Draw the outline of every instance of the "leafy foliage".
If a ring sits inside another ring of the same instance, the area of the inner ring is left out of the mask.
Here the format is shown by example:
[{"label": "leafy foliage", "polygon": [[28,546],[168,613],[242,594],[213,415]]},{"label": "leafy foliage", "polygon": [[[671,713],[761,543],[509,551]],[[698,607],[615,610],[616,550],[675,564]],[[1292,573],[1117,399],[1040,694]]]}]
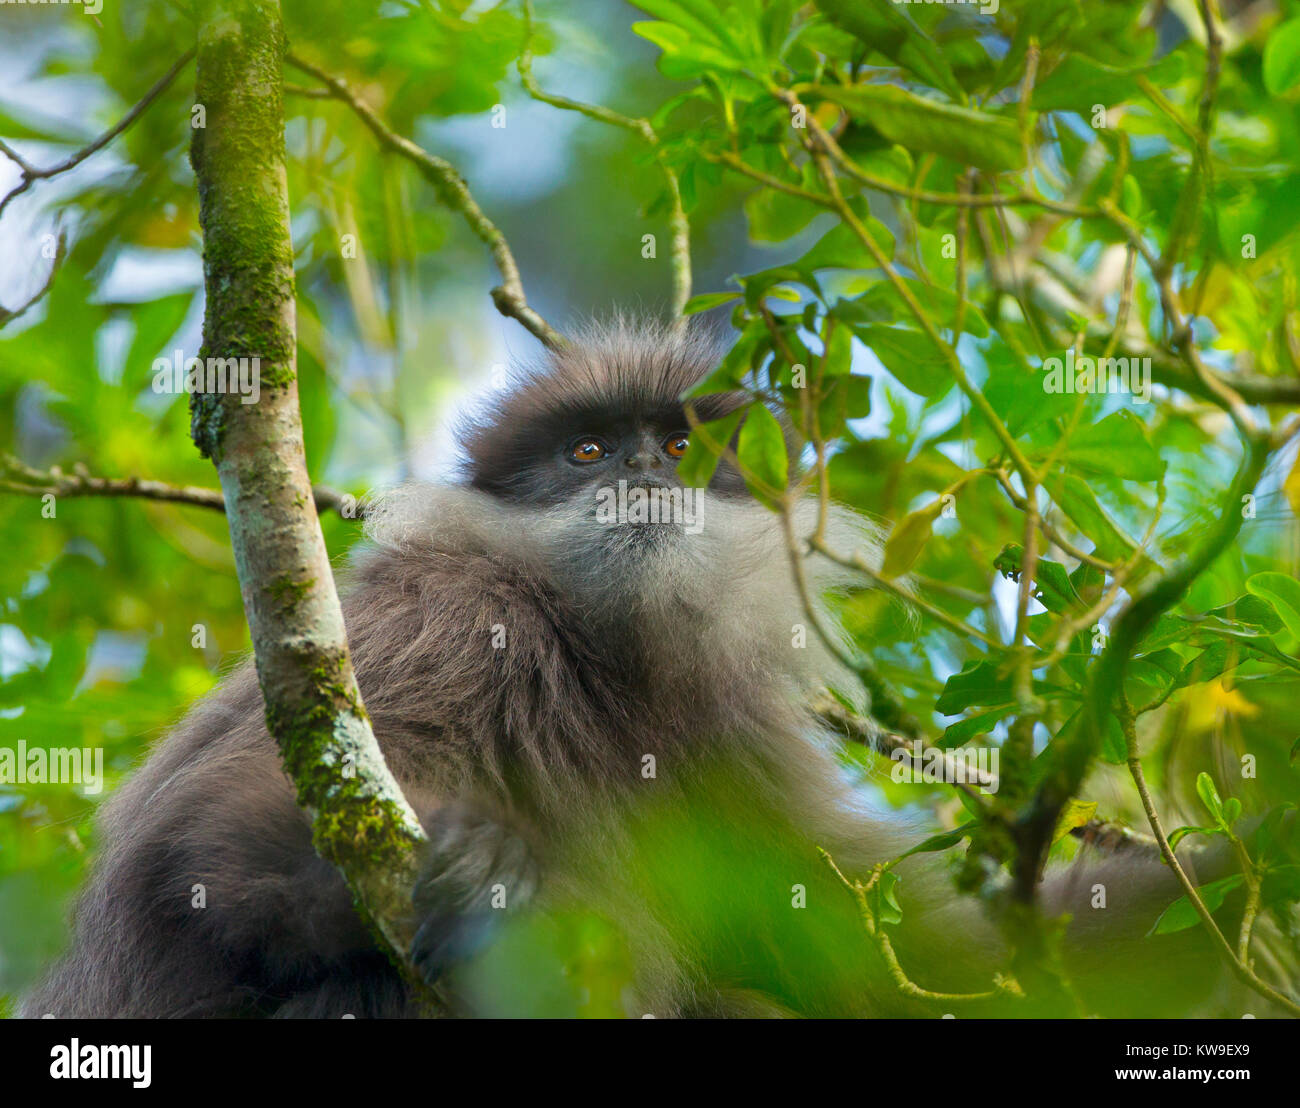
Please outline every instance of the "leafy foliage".
[{"label": "leafy foliage", "polygon": [[[1300,485],[1293,444],[1277,431],[1300,398],[1300,331],[1294,275],[1300,265],[1300,5],[1218,25],[1224,43],[1164,5],[1043,0],[999,8],[860,0],[642,0],[606,95],[644,114],[678,186],[706,286],[686,312],[729,313],[736,342],[698,393],[746,389],[753,406],[695,436],[683,470],[703,483],[732,439],[754,492],[780,511],[786,478],[892,524],[874,584],[838,602],[859,661],[870,657],[878,688],[836,690],[860,711],[881,713],[883,687],[930,744],[997,748],[1004,786],[978,806],[941,784],[891,782],[844,755],[890,804],[928,804],[938,833],[913,849],[959,855],[963,887],[997,900],[1000,875],[1026,853],[1068,854],[1084,808],[1117,823],[1144,818],[1127,766],[1135,744],[1166,812],[1209,811],[1169,837],[1212,836],[1240,846],[1250,863],[1201,892],[1210,913],[1252,894],[1292,943],[1284,964],[1295,978],[1297,882],[1288,810],[1300,792],[1294,753],[1300,613],[1294,542]],[[0,522],[7,615],[0,629],[0,744],[105,748],[108,789],[247,643],[221,517],[198,509],[134,500],[60,500],[51,519],[37,499],[12,497]],[[36,186],[76,233],[44,301],[0,333],[0,417],[8,450],[30,463],[207,486],[211,473],[189,444],[183,399],[152,392],[148,366],[193,339],[199,314],[195,195],[185,155],[191,108],[182,79],[117,141],[113,173]],[[458,367],[436,336],[456,324],[464,299],[425,304],[421,291],[490,280],[478,247],[408,164],[377,151],[363,125],[336,102],[289,95],[287,129],[298,263],[301,395],[311,473],[353,487],[404,474]],[[349,80],[397,133],[419,137],[451,116],[491,133],[484,114],[510,95],[526,25],[515,4],[285,2],[294,49]],[[634,271],[629,244],[664,228],[672,198],[635,139],[586,120],[568,153],[573,190],[521,204],[499,221],[520,248],[525,282],[564,284],[579,265],[590,294],[663,295],[669,261]],[[0,135],[42,165],[89,140],[142,95],[142,77],[194,36],[183,4],[108,5],[93,30],[30,12],[41,77],[93,75],[99,90],[93,119],[55,120],[0,101]],[[57,785],[0,786],[0,992],[16,992],[60,943],[60,911],[92,851],[91,798]],[[583,968],[537,985],[548,1012],[611,1012],[626,959],[601,922],[580,918],[510,940]],[[667,832],[722,943],[727,909],[707,887],[718,857]],[[163,288],[120,297],[113,271],[145,257],[178,266]],[[577,42],[599,55],[581,21],[546,11],[541,46]],[[357,539],[353,523],[326,516],[330,548],[342,558]],[[1187,897],[1167,909],[1159,932],[1200,922]],[[893,874],[873,888],[881,924],[894,923]],[[776,410],[799,432],[792,457]],[[1151,619],[1125,616],[1151,595]]]}]

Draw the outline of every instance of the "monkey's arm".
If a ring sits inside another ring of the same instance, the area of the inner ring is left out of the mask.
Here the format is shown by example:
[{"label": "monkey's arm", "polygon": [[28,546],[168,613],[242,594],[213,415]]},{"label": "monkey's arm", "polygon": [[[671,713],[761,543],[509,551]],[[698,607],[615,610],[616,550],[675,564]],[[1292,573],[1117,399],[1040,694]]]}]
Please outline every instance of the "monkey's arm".
[{"label": "monkey's arm", "polygon": [[[309,827],[263,722],[263,705],[252,665],[248,663],[194,710],[106,804],[99,818],[99,856],[78,908],[73,949],[23,1005],[27,1015],[147,1016],[244,1014],[406,1014],[406,991],[357,916],[342,877],[314,853]],[[436,976],[462,950],[481,944],[494,885],[505,885],[510,908],[527,898],[536,874],[516,837],[479,831],[451,844],[446,835],[469,831],[444,804],[463,795],[464,767],[481,763],[480,736],[498,731],[500,675],[490,666],[465,666],[466,645],[478,645],[494,660],[487,635],[474,635],[483,612],[471,602],[482,588],[491,591],[493,568],[485,558],[476,563],[486,582],[468,598],[451,587],[468,574],[464,561],[388,559],[376,562],[344,606],[361,689],[390,765],[433,840],[420,888],[418,950],[429,976]]]},{"label": "monkey's arm", "polygon": [[412,900],[419,925],[412,944],[412,962],[430,983],[438,981],[449,968],[478,954],[491,942],[506,914],[527,905],[537,888],[539,873],[534,856],[523,839],[502,821],[463,803],[438,806],[423,820],[429,839]]},{"label": "monkey's arm", "polygon": [[[261,704],[250,667],[197,709],[107,805],[100,820],[101,852],[77,909],[74,947],[22,1006],[28,1016],[155,1017],[244,1015],[365,1016],[412,1014],[403,983],[361,922],[341,875],[314,852],[309,825],[261,722]],[[493,894],[501,887],[500,906],[514,908],[528,900],[537,874],[520,838],[464,804],[449,805],[407,780],[403,788],[431,837],[414,905],[418,937],[415,954],[430,980],[486,943],[497,918]]]},{"label": "monkey's arm", "polygon": [[100,822],[102,850],[77,912],[74,948],[25,1004],[27,1014],[65,1016],[181,1016],[250,1014],[265,1011],[349,960],[366,959],[372,947],[339,875],[313,852],[308,824],[254,714],[261,715],[250,674],[236,677],[233,687],[199,709],[109,803]]}]

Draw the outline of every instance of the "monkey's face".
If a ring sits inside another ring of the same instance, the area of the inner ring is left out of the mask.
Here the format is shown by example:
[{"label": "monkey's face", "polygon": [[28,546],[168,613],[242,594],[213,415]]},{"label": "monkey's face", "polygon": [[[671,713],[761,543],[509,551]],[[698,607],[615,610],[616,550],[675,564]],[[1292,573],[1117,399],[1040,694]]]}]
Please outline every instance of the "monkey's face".
[{"label": "monkey's face", "polygon": [[689,435],[685,429],[662,420],[651,423],[628,420],[615,422],[606,421],[590,430],[584,430],[562,445],[554,460],[558,473],[558,484],[570,493],[593,485],[606,486],[623,482],[630,487],[650,489],[680,487],[676,471],[677,465],[689,446]]},{"label": "monkey's face", "polygon": [[649,413],[589,412],[566,413],[564,419],[536,421],[515,444],[516,452],[508,481],[491,490],[513,501],[548,508],[562,504],[579,509],[586,505],[606,523],[614,522],[608,514],[617,509],[617,523],[636,528],[694,524],[694,519],[682,515],[683,505],[704,501],[706,494],[724,496],[745,495],[744,483],[731,468],[720,466],[707,490],[686,488],[677,469],[689,446],[690,436],[680,407]]},{"label": "monkey's face", "polygon": [[[549,353],[547,361],[519,379],[512,388],[489,398],[484,413],[469,424],[462,436],[471,486],[515,506],[535,506],[544,510],[578,507],[584,499],[593,511],[612,496],[642,500],[646,494],[665,492],[681,497],[686,490],[678,468],[690,440],[682,397],[719,364],[723,350],[705,329],[681,331],[619,322],[611,328],[589,329]],[[701,422],[714,421],[746,405],[748,396],[728,393],[696,397],[695,413]],[[706,499],[748,496],[741,476],[725,463],[718,466],[708,485]],[[631,527],[637,527],[638,506],[628,502]]]}]

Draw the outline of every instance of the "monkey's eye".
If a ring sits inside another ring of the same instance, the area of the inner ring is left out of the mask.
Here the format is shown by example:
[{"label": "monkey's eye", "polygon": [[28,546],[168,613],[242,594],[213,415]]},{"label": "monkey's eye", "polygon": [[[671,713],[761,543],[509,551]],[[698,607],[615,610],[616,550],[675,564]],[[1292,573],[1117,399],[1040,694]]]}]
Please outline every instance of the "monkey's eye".
[{"label": "monkey's eye", "polygon": [[569,456],[572,460],[583,463],[596,461],[605,457],[608,452],[605,446],[599,441],[593,438],[585,438],[577,441],[569,448]]},{"label": "monkey's eye", "polygon": [[663,445],[666,452],[673,458],[681,458],[687,451],[689,444],[689,436],[684,432],[672,434],[665,440]]}]

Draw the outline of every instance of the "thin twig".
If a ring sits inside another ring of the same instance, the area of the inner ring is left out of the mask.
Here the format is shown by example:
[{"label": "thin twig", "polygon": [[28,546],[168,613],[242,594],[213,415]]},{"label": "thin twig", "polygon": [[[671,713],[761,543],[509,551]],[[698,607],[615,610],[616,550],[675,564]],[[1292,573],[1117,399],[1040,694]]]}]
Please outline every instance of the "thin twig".
[{"label": "thin twig", "polygon": [[860,571],[878,587],[910,605],[916,607],[958,634],[976,639],[992,649],[999,649],[1002,645],[985,633],[959,620],[902,587],[879,572],[859,550],[847,555],[841,554],[824,542],[812,542],[813,549],[840,565]]},{"label": "thin twig", "polygon": [[2,215],[9,202],[29,189],[36,180],[47,179],[71,170],[102,148],[131,126],[162,93],[194,56],[195,51],[192,47],[183,53],[167,72],[152,87],[138,103],[128,111],[116,125],[59,163],[44,169],[33,166],[1,141],[0,151],[17,164],[21,171],[20,181],[0,202],[0,215]]},{"label": "thin twig", "polygon": [[[1187,899],[1209,933],[1216,948],[1228,963],[1235,976],[1250,988],[1295,1015],[1300,1016],[1300,1003],[1280,992],[1258,977],[1245,961],[1235,953],[1179,861],[1171,847],[1145,778],[1139,752],[1133,713],[1124,702],[1118,714],[1125,738],[1128,766],[1163,858],[1175,875]],[[1243,939],[1248,946],[1249,931],[1243,926]]]},{"label": "thin twig", "polygon": [[1189,323],[1182,314],[1169,272],[1164,269],[1164,258],[1156,259],[1142,237],[1140,228],[1108,200],[1102,200],[1102,207],[1117,225],[1128,235],[1130,243],[1144,258],[1160,293],[1162,310],[1171,327],[1173,346],[1211,399],[1227,412],[1243,438],[1249,439],[1259,434],[1259,428],[1242,395],[1223,377],[1210,371],[1199,355]]},{"label": "thin twig", "polygon": [[26,301],[14,309],[7,309],[0,305],[0,327],[23,315],[46,295],[52,286],[56,275],[66,253],[66,233],[61,228],[58,234],[55,255],[50,269],[42,286]]},{"label": "thin twig", "polygon": [[375,113],[345,82],[290,52],[285,56],[288,63],[317,79],[338,99],[354,111],[383,147],[411,161],[435,189],[444,203],[462,215],[473,232],[490,250],[502,278],[502,285],[490,290],[493,302],[502,315],[515,319],[550,349],[562,347],[565,341],[527,302],[517,264],[502,232],[485,214],[474,199],[464,179],[452,164],[389,129]]},{"label": "thin twig", "polygon": [[890,979],[901,994],[912,999],[934,1003],[951,1004],[983,1002],[1001,998],[1023,998],[1023,991],[1013,979],[995,974],[993,989],[981,993],[961,994],[938,992],[926,989],[913,983],[901,965],[884,926],[878,921],[870,903],[869,895],[876,887],[887,868],[885,864],[875,865],[866,883],[851,881],[843,874],[830,854],[818,847],[820,856],[839,880],[854,897],[864,929],[880,953]]},{"label": "thin twig", "polygon": [[1241,864],[1246,891],[1246,899],[1238,937],[1237,958],[1243,965],[1250,967],[1249,951],[1254,925],[1257,918],[1261,902],[1262,881],[1253,860],[1241,839],[1229,829],[1228,835],[1236,851]]},{"label": "thin twig", "polygon": [[[811,137],[806,141],[820,177],[837,213],[867,250],[916,319],[922,330],[943,356],[950,374],[962,392],[983,417],[1018,471],[1027,476],[1031,471],[1024,454],[982,392],[974,387],[952,346],[941,337],[927,313],[876,242],[863,222],[843,198],[827,147],[830,137],[812,113],[805,113]],[[773,87],[773,94],[792,107],[799,106],[799,100],[791,90]]]},{"label": "thin twig", "polygon": [[[190,505],[225,512],[225,505],[221,490],[195,486],[177,485],[139,477],[111,478],[93,476],[79,468],[69,475],[57,467],[46,470],[35,469],[8,455],[0,455],[0,492],[29,496],[53,495],[57,498],[96,497],[144,499]],[[327,486],[314,486],[313,497],[318,510],[333,510],[348,518],[361,518],[365,515],[362,502]]]},{"label": "thin twig", "polygon": [[669,222],[672,234],[671,260],[672,276],[672,313],[678,327],[684,325],[683,309],[690,298],[692,283],[689,222],[685,213],[677,174],[665,157],[658,135],[648,119],[627,116],[602,106],[589,104],[545,92],[537,83],[532,70],[532,45],[535,33],[533,0],[524,0],[525,38],[522,50],[516,64],[524,87],[532,98],[559,109],[577,112],[591,119],[634,132],[648,144],[667,185],[670,201]]},{"label": "thin twig", "polygon": [[1165,572],[1132,599],[1113,624],[1107,647],[1092,665],[1079,725],[1068,740],[1048,748],[1046,764],[1031,804],[1023,814],[1017,828],[1019,851],[1017,870],[1018,896],[1031,899],[1037,875],[1066,802],[1077,794],[1101,744],[1106,719],[1122,695],[1124,676],[1139,641],[1156,619],[1182,599],[1193,582],[1220,555],[1241,529],[1242,515],[1234,509],[1244,495],[1256,488],[1276,438],[1264,435],[1246,439],[1244,456],[1224,501],[1225,509],[1219,520],[1181,563]]},{"label": "thin twig", "polygon": [[821,693],[810,700],[810,708],[825,725],[838,734],[887,756],[901,751],[914,761],[936,756],[942,761],[944,768],[944,782],[963,792],[987,815],[989,811],[986,797],[972,785],[977,785],[995,792],[999,784],[996,774],[960,763],[947,751],[934,746],[918,733],[907,736],[899,735],[879,726],[875,718],[866,718],[851,712],[829,693]]},{"label": "thin twig", "polygon": [[1013,193],[945,193],[900,185],[875,175],[864,169],[840,147],[833,136],[825,132],[825,148],[838,168],[848,176],[874,191],[908,200],[915,204],[923,203],[960,208],[1038,207],[1058,214],[1082,218],[1097,218],[1100,214],[1098,210],[1056,200],[1023,190]]},{"label": "thin twig", "polygon": [[[1044,518],[1040,516],[1039,523],[1044,535],[1056,546],[1069,556],[1107,572],[1114,572],[1116,564],[1084,551],[1066,539]],[[993,474],[1015,508],[1023,512],[1028,510],[1028,501],[1016,491],[1006,471],[1001,468],[992,468],[988,471]]]}]

